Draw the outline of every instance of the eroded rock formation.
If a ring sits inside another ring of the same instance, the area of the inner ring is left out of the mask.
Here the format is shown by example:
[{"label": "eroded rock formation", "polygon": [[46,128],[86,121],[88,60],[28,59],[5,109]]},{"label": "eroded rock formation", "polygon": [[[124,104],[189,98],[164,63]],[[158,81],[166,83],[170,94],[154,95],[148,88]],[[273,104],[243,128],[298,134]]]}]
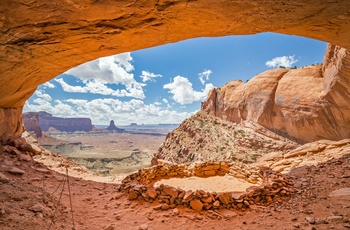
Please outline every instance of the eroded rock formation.
[{"label": "eroded rock formation", "polygon": [[253,121],[274,132],[288,138],[295,140],[300,143],[310,142],[322,139],[337,140],[348,138],[350,133],[350,52],[344,49],[329,44],[327,50],[323,66],[320,65],[288,70],[284,69],[278,69],[265,72],[256,76],[247,83],[243,83],[239,81],[233,81],[220,88],[212,90],[209,94],[207,101],[202,104],[202,109],[211,115],[230,121],[237,123],[241,123],[244,121]]},{"label": "eroded rock formation", "polygon": [[67,118],[53,117],[52,114],[42,111],[40,112],[29,112],[23,114],[23,118],[24,126],[27,131],[31,131],[35,132],[37,137],[41,137],[43,131],[48,131],[51,127],[63,132],[63,131],[67,132],[84,131],[91,131],[93,127],[90,118]]},{"label": "eroded rock formation", "polygon": [[116,127],[113,120],[112,121],[111,119],[110,124],[106,129],[110,131],[124,132],[126,130],[122,129],[121,129],[117,127]]},{"label": "eroded rock formation", "polygon": [[275,0],[267,1],[237,1],[221,0],[214,3],[210,0],[186,1],[188,0],[172,1],[127,0],[119,1],[56,1],[48,0],[27,2],[23,0],[5,0],[0,2],[0,67],[1,71],[0,76],[0,135],[1,139],[20,135],[23,130],[21,115],[22,106],[35,90],[37,86],[53,78],[59,74],[77,65],[100,57],[159,45],[195,37],[207,36],[211,37],[238,34],[253,34],[267,31],[304,36],[321,40],[346,48],[350,48],[350,14],[348,10],[350,6],[350,2],[342,0],[317,2],[311,1],[279,1]]},{"label": "eroded rock formation", "polygon": [[92,123],[90,118],[66,118],[56,117],[52,116],[52,114],[45,112],[40,112],[38,113],[39,117],[39,124],[43,131],[48,131],[49,128],[52,127],[60,131],[70,132],[81,131],[91,131],[93,127]]},{"label": "eroded rock formation", "polygon": [[39,114],[36,112],[29,112],[23,114],[23,120],[24,126],[26,130],[26,131],[30,132],[34,132],[37,138],[38,137],[42,137],[42,130],[39,124]]}]

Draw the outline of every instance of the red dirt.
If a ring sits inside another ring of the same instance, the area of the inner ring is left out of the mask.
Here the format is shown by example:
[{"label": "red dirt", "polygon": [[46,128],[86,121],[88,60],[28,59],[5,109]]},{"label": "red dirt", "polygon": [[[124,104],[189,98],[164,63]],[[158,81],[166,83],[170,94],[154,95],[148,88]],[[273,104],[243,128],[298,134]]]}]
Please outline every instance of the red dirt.
[{"label": "red dirt", "polygon": [[[286,203],[280,204],[276,203],[268,207],[254,207],[250,211],[243,213],[226,210],[216,212],[197,212],[189,209],[181,208],[164,211],[157,211],[153,210],[157,203],[150,204],[139,201],[128,201],[125,196],[118,198],[121,194],[117,192],[117,185],[73,178],[69,177],[72,198],[75,229],[193,229],[346,229],[350,229],[350,195],[335,197],[328,196],[332,191],[343,188],[350,188],[350,153],[340,158],[316,166],[296,168],[289,173],[295,184],[296,191]],[[0,229],[6,230],[19,229],[72,229],[73,225],[70,207],[68,190],[66,184],[58,210],[53,218],[62,188],[64,175],[50,170],[43,170],[47,167],[33,161],[27,162],[18,160],[7,153],[0,153],[0,179]],[[26,172],[22,175],[14,175],[6,171],[14,166]],[[48,228],[53,219],[52,228]],[[2,179],[3,175],[9,179]],[[38,209],[36,213],[33,209]]]}]

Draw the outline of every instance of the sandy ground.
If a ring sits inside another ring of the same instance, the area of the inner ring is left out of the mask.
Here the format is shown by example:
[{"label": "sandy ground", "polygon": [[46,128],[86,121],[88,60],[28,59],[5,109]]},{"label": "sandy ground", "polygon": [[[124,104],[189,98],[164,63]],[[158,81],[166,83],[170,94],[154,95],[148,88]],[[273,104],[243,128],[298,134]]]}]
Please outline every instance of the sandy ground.
[{"label": "sandy ground", "polygon": [[[69,191],[65,174],[61,174],[51,170],[39,163],[33,161],[27,162],[17,160],[7,153],[0,153],[0,170],[1,174],[0,191],[0,229],[5,230],[19,229],[23,230],[42,229],[67,229],[86,230],[102,229],[106,230],[127,229],[221,229],[309,229],[349,229],[350,207],[350,154],[313,166],[304,166],[293,169],[289,174],[295,185],[295,192],[290,199],[283,203],[275,203],[268,207],[252,206],[250,210],[244,213],[236,211],[225,210],[214,212],[197,212],[185,208],[163,211],[157,211],[153,210],[157,202],[151,204],[137,200],[132,202],[128,201],[124,195],[117,191],[117,183],[104,183],[81,179],[86,172],[76,170],[76,177],[69,177]],[[13,174],[8,171],[14,167],[23,170],[24,175]],[[216,183],[211,182],[212,187],[216,188]]]},{"label": "sandy ground", "polygon": [[155,187],[159,187],[162,184],[171,186],[176,188],[180,188],[186,191],[189,190],[195,191],[196,190],[202,190],[208,192],[245,192],[247,188],[251,186],[255,186],[258,184],[252,184],[234,177],[227,175],[225,176],[216,176],[205,178],[195,177],[181,178],[177,178],[163,179],[155,183]]}]

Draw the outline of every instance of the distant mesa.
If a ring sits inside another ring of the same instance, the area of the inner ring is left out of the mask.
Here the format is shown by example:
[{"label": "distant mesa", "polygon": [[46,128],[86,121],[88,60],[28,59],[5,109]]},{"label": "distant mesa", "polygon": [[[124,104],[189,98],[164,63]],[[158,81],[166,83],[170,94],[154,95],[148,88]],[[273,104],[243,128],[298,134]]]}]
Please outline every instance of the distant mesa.
[{"label": "distant mesa", "polygon": [[116,127],[113,120],[112,121],[111,119],[110,124],[106,129],[110,131],[125,132],[125,130],[123,129],[119,129],[121,128]]},{"label": "distant mesa", "polygon": [[132,123],[128,126],[137,126],[139,124],[135,123]]},{"label": "distant mesa", "polygon": [[23,114],[23,120],[26,131],[34,131],[39,138],[41,135],[41,130],[46,132],[53,129],[63,132],[87,131],[91,131],[93,127],[90,118],[67,118],[55,117],[51,114],[44,111],[38,112],[29,112]]}]

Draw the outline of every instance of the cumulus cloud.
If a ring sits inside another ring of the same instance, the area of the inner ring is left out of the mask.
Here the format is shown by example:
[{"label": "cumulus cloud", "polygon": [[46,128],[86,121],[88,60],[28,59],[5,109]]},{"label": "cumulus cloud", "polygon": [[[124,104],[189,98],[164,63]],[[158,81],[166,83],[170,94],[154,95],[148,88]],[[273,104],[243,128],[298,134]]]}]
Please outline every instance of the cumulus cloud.
[{"label": "cumulus cloud", "polygon": [[210,70],[207,70],[203,71],[204,72],[198,74],[200,82],[202,83],[203,86],[205,82],[209,80],[209,78],[212,73],[212,71]]},{"label": "cumulus cloud", "polygon": [[141,99],[145,98],[144,92],[142,86],[143,88],[144,84],[137,83],[133,83],[127,86],[126,89],[121,89],[114,90],[110,88],[100,81],[98,80],[92,80],[86,81],[84,86],[74,86],[70,85],[63,80],[62,78],[57,78],[59,79],[55,79],[62,87],[62,88],[65,92],[76,93],[88,93],[104,95],[110,95],[118,97],[132,97]]},{"label": "cumulus cloud", "polygon": [[142,123],[151,123],[155,124],[162,123],[180,123],[195,112],[179,112],[165,108],[159,103],[145,104],[142,100],[136,99],[132,99],[128,101],[123,101],[113,98],[104,98],[91,100],[79,99],[55,100],[53,101],[46,97],[42,97],[41,94],[36,92],[35,99],[31,101],[27,101],[24,107],[24,112],[35,111],[40,111],[44,110],[56,116],[65,117],[88,117],[92,119],[93,124],[108,124],[112,118],[117,124],[126,125],[133,122]]},{"label": "cumulus cloud", "polygon": [[[144,98],[143,86],[146,85],[136,81],[132,72],[134,70],[133,59],[130,53],[125,53],[102,58],[85,63],[67,71],[65,73],[81,79],[85,86],[71,86],[63,81],[63,79],[57,79],[56,81],[60,83],[63,88],[66,92],[72,92],[93,93],[97,94],[118,96],[122,97],[126,96],[138,98]],[[125,89],[113,91],[105,84],[120,84],[126,87]],[[151,72],[149,77],[153,76]]]},{"label": "cumulus cloud", "polygon": [[160,74],[155,74],[148,71],[142,71],[140,77],[141,77],[143,82],[150,81],[155,81],[154,78],[161,77],[163,76]]},{"label": "cumulus cloud", "polygon": [[287,68],[293,67],[291,66],[299,60],[295,59],[294,55],[292,56],[286,56],[276,57],[270,60],[265,63],[267,67],[275,68],[281,66],[283,66]]},{"label": "cumulus cloud", "polygon": [[49,88],[55,88],[55,85],[49,82],[45,82],[47,83],[42,84],[46,89],[46,87]]},{"label": "cumulus cloud", "polygon": [[182,104],[181,105],[193,103],[194,101],[198,101],[205,100],[209,91],[215,87],[211,84],[206,84],[204,89],[201,91],[195,91],[193,88],[192,83],[186,78],[181,76],[177,76],[172,80],[174,81],[163,86],[164,89],[169,89],[169,93],[173,94],[172,98],[178,103]]},{"label": "cumulus cloud", "polygon": [[40,90],[36,90],[34,94],[39,98],[43,99],[47,101],[51,101],[52,99],[50,95],[45,93],[44,92]]}]

